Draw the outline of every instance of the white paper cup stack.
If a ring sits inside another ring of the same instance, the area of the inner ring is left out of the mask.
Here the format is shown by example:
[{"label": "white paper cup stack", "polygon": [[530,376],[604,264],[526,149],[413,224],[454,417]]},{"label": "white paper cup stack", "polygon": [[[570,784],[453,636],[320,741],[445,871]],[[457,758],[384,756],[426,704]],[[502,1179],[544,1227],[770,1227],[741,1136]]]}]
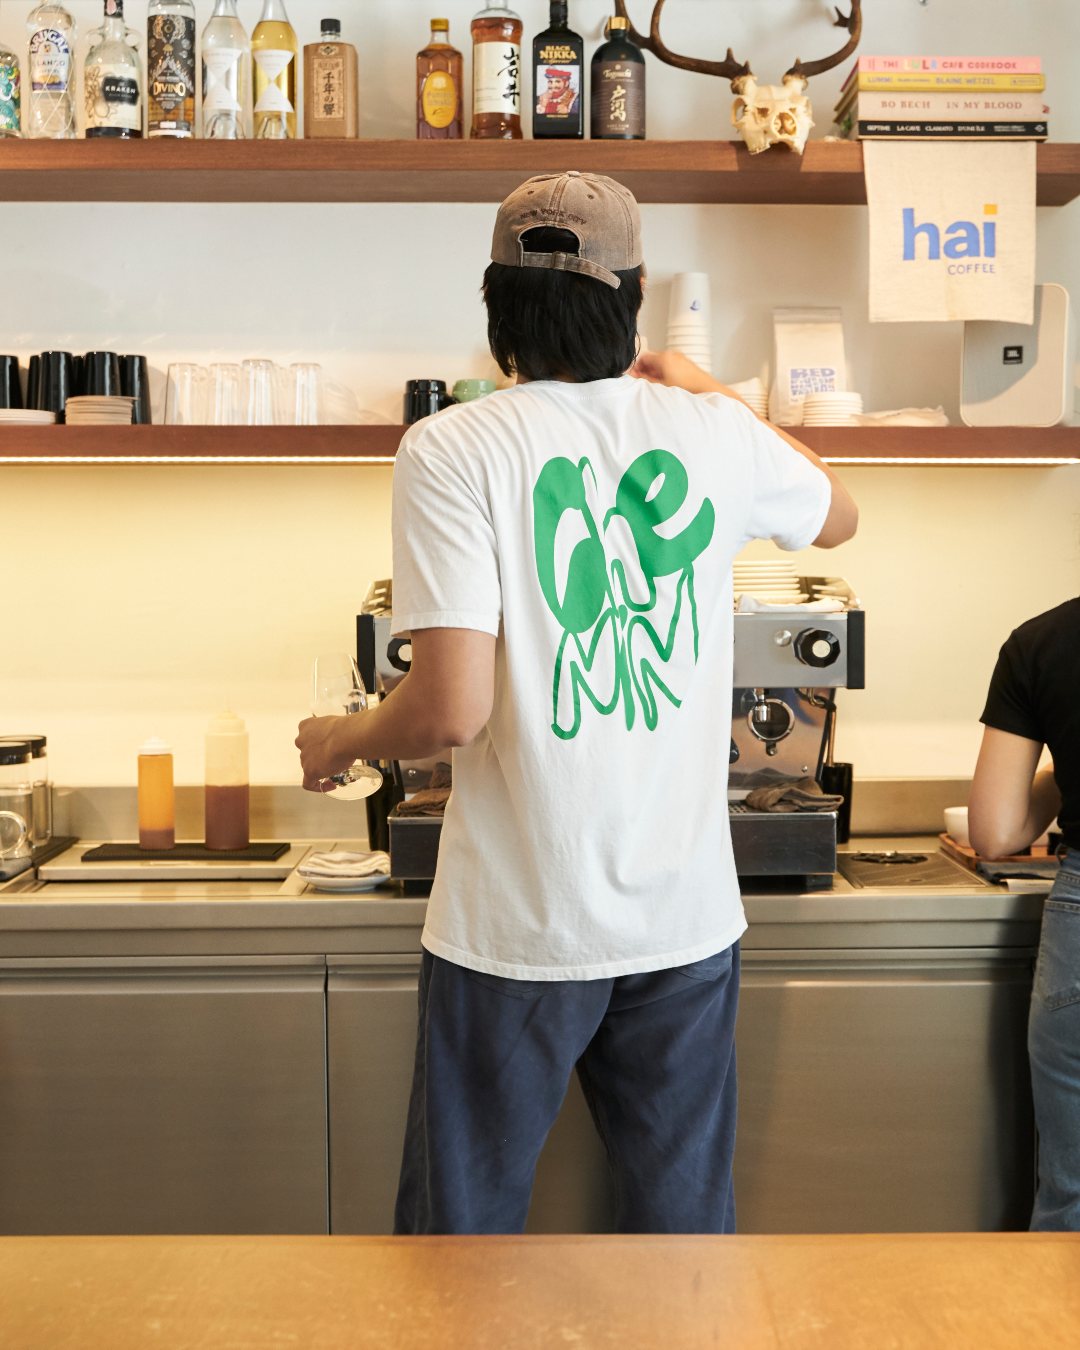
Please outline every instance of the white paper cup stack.
[{"label": "white paper cup stack", "polygon": [[846,426],[855,425],[855,416],[863,412],[863,401],[861,395],[855,392],[838,391],[807,395],[802,404],[803,417],[802,426]]},{"label": "white paper cup stack", "polygon": [[758,376],[754,378],[736,383],[729,386],[732,392],[739,396],[757,415],[766,419],[768,415],[768,389],[762,380]]},{"label": "white paper cup stack", "polygon": [[711,344],[710,291],[709,274],[698,272],[677,273],[672,279],[667,336],[667,347],[682,353],[706,370],[711,370],[712,361]]}]

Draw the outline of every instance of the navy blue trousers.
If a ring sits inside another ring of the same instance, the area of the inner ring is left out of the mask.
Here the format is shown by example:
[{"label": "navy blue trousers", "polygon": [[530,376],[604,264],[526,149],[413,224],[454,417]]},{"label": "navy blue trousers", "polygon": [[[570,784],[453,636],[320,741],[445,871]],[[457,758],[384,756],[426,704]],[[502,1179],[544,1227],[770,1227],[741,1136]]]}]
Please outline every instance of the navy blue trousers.
[{"label": "navy blue trousers", "polygon": [[395,1222],[399,1234],[518,1233],[524,1229],[538,1157],[576,1070],[612,1169],[616,1206],[616,1231],[631,1233],[725,1233],[734,1232],[733,1161],[737,1097],[734,1037],[739,983],[739,944],[691,965],[642,974],[584,981],[526,982],[478,973],[423,952],[417,1048]]}]

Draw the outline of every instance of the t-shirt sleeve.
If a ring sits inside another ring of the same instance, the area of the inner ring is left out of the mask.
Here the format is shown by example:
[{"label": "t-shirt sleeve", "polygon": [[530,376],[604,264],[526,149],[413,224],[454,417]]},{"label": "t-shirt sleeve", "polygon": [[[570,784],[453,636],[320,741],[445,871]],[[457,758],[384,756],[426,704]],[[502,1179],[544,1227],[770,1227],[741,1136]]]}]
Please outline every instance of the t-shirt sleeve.
[{"label": "t-shirt sleeve", "polygon": [[771,539],[782,549],[793,551],[810,546],[821,531],[831,505],[832,487],[828,477],[746,407],[732,399],[720,395],[747,444],[751,460],[753,491],[743,539]]},{"label": "t-shirt sleeve", "polygon": [[392,505],[393,565],[393,629],[395,635],[425,628],[438,627],[468,628],[498,636],[502,612],[497,543],[486,501],[443,448],[406,438],[395,460]]},{"label": "t-shirt sleeve", "polygon": [[1043,729],[1039,727],[1030,675],[1019,636],[1014,632],[1002,647],[992,676],[985,706],[980,721],[987,726],[1042,743],[1046,740]]}]

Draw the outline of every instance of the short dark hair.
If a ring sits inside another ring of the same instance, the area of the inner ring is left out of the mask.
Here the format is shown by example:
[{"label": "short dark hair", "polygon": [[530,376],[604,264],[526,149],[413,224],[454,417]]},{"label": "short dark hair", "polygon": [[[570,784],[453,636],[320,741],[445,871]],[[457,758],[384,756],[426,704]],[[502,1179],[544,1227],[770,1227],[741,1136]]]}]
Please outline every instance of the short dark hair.
[{"label": "short dark hair", "polygon": [[[642,300],[642,266],[615,273],[621,284],[617,289],[589,276],[565,270],[511,266],[491,262],[484,275],[483,295],[488,315],[488,341],[493,356],[504,375],[517,373],[529,380],[562,379],[584,382],[620,376],[633,364],[637,354],[637,320]],[[577,237],[565,230],[542,226],[523,235],[522,242],[533,252],[578,252]]]}]

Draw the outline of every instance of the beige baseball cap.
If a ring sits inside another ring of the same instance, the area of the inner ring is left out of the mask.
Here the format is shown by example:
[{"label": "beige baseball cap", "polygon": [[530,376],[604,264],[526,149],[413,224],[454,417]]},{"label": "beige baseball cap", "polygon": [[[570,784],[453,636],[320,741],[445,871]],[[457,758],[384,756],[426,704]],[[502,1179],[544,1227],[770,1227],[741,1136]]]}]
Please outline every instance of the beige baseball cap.
[{"label": "beige baseball cap", "polygon": [[[621,280],[614,273],[638,267],[642,261],[640,214],[636,200],[625,186],[606,176],[571,171],[531,177],[504,200],[497,214],[491,252],[491,261],[508,266],[547,268],[578,272],[618,289]],[[578,238],[578,253],[527,252],[520,237],[529,230],[546,226],[568,230]]]}]

